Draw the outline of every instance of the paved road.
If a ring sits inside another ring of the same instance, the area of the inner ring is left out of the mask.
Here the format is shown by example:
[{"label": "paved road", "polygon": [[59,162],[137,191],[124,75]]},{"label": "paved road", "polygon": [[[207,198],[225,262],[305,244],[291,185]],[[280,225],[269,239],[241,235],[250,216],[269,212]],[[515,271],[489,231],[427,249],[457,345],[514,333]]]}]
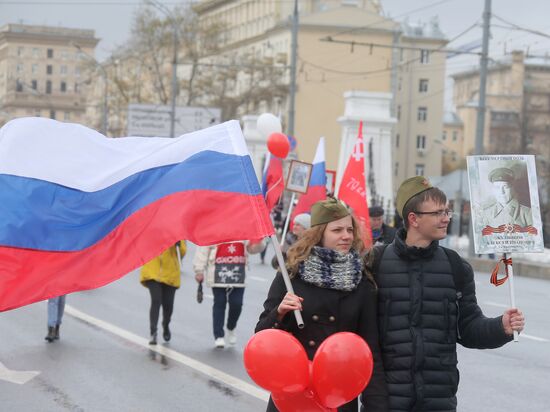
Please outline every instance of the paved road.
[{"label": "paved road", "polygon": [[[196,285],[191,275],[191,254],[184,259],[184,275],[181,288],[177,293],[172,325],[173,337],[169,345],[159,345],[153,352],[147,343],[149,298],[147,290],[140,285],[137,271],[101,289],[73,294],[67,297],[67,310],[59,342],[48,344],[43,340],[46,330],[46,303],[42,302],[0,314],[0,410],[23,411],[256,411],[265,410],[266,392],[256,387],[247,376],[242,363],[243,346],[251,335],[273,274],[269,265],[260,265],[258,256],[253,256],[243,313],[238,327],[239,341],[235,347],[214,350],[211,328],[211,291],[205,288],[205,301],[199,305],[195,300]],[[545,411],[550,400],[547,387],[550,376],[550,320],[547,315],[550,304],[550,282],[526,278],[516,278],[517,302],[527,316],[527,329],[518,342],[497,350],[481,351],[459,348],[461,386],[459,392],[459,411]],[[496,316],[503,311],[508,299],[506,285],[496,289],[488,283],[488,276],[478,276],[478,298],[487,316]],[[39,371],[38,375],[21,384],[12,382],[31,378],[9,371]]]}]

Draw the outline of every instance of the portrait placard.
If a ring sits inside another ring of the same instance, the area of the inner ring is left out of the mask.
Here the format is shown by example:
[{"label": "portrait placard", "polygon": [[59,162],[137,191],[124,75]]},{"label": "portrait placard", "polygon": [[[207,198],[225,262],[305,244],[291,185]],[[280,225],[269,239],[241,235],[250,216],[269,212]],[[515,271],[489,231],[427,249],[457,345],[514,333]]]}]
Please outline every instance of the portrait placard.
[{"label": "portrait placard", "polygon": [[299,161],[295,160],[292,160],[290,165],[285,189],[291,191],[304,194],[307,193],[308,188],[313,166],[312,164]]},{"label": "portrait placard", "polygon": [[532,252],[543,252],[544,248],[540,207],[539,202],[535,158],[531,155],[484,155],[480,156],[468,156],[467,162],[469,181],[475,252],[479,254],[491,253]]},{"label": "portrait placard", "polygon": [[326,188],[328,193],[334,193],[335,191],[336,175],[336,171],[332,170],[325,170],[326,178]]}]

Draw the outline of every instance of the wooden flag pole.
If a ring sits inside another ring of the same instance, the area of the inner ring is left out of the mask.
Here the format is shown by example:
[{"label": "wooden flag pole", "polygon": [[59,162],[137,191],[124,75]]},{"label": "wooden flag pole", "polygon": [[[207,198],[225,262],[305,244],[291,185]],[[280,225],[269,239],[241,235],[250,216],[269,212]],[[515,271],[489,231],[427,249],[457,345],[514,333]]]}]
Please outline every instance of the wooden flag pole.
[{"label": "wooden flag pole", "polygon": [[[280,246],[277,238],[275,234],[269,236],[275,250],[276,255],[280,270],[282,274],[287,291],[294,294],[294,291],[288,274]],[[294,310],[294,313],[298,327],[298,328],[303,329],[304,325],[303,319],[300,310]]]},{"label": "wooden flag pole", "polygon": [[288,229],[291,216],[293,207],[294,207],[295,196],[295,192],[292,192],[292,194],[287,214],[285,221],[285,223],[280,243],[280,247],[282,248],[284,244],[286,236],[287,231]]},{"label": "wooden flag pole", "polygon": [[[507,254],[504,252],[503,256],[506,267],[506,270],[508,274],[509,289],[511,306],[512,308],[516,308],[514,283],[513,268],[512,262],[507,259]],[[518,333],[515,329],[513,332],[513,341],[518,343]],[[510,264],[507,263],[510,262]]]}]

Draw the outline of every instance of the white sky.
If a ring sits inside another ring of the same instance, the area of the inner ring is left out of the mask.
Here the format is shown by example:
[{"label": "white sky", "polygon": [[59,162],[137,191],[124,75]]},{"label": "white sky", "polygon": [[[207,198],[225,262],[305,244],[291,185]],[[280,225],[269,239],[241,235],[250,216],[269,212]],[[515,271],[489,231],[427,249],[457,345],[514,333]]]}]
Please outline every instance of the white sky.
[{"label": "white sky", "polygon": [[[9,23],[37,24],[78,28],[93,29],[100,40],[95,54],[99,60],[105,59],[116,46],[122,44],[129,36],[132,17],[134,12],[144,2],[137,0],[0,0],[0,26]],[[407,17],[412,24],[420,21],[427,22],[434,16],[438,16],[441,29],[450,40],[476,22],[481,22],[484,0],[380,0],[386,14],[400,21]],[[492,10],[495,15],[514,24],[531,29],[550,33],[550,23],[548,16],[550,9],[548,0],[492,0]],[[498,58],[515,48],[539,55],[550,53],[550,38],[533,35],[518,30],[493,27],[490,53],[493,58]],[[463,70],[478,62],[478,58],[468,57],[458,57],[448,60],[447,73]],[[449,48],[457,47],[470,41],[481,38],[481,27],[476,27],[465,35],[449,45]],[[160,0],[168,8],[183,2]],[[507,25],[493,17],[492,23],[503,26]],[[268,1],[294,1],[292,0],[263,0]],[[452,88],[448,82],[449,94]]]}]

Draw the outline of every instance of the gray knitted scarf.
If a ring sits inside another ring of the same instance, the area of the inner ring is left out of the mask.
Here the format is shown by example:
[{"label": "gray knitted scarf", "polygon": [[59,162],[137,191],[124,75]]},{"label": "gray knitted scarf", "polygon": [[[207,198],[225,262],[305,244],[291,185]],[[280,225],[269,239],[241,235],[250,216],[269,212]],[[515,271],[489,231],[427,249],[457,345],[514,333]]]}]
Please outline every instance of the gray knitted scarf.
[{"label": "gray knitted scarf", "polygon": [[314,246],[308,258],[299,265],[298,275],[303,281],[317,286],[323,288],[345,291],[352,291],[360,284],[362,277],[363,263],[357,252],[353,248],[349,253],[345,254],[330,249]]}]

